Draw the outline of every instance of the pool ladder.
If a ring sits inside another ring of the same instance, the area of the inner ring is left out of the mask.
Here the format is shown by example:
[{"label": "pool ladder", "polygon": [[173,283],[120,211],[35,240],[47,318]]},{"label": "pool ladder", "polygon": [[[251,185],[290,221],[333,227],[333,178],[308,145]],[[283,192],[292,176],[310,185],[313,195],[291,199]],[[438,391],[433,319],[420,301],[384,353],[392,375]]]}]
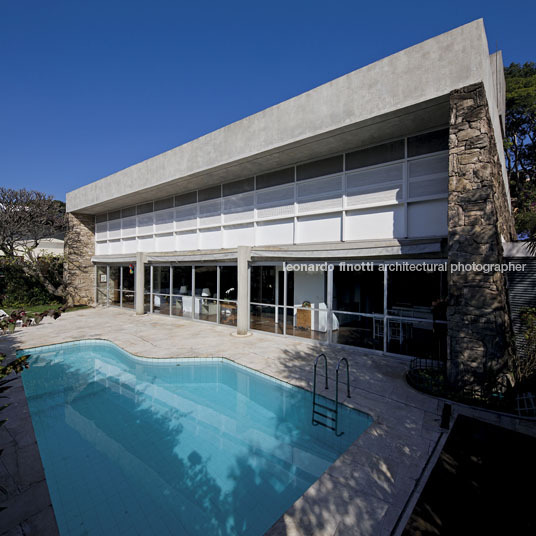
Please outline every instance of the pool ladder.
[{"label": "pool ladder", "polygon": [[[328,390],[328,366],[326,354],[322,353],[316,357],[314,364],[313,391],[312,414],[312,425],[321,425],[334,431],[337,436],[341,436],[344,432],[338,432],[339,408],[339,371],[341,363],[345,361],[347,374],[347,397],[351,399],[350,390],[349,365],[347,358],[343,357],[337,362],[336,370],[335,401],[325,398],[323,399],[333,401],[335,406],[331,407],[323,403],[318,402],[316,390],[317,384],[317,368],[320,358],[324,358],[325,378],[325,389]],[[325,419],[325,421],[319,420],[317,416]]]}]

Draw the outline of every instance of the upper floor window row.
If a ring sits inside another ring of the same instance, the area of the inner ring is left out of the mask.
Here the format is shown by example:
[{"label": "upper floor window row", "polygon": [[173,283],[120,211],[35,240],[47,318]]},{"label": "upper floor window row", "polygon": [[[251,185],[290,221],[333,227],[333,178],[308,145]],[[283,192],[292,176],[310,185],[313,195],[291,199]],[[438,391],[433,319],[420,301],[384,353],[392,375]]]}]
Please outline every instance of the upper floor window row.
[{"label": "upper floor window row", "polygon": [[101,214],[96,216],[97,223],[168,209],[245,193],[310,179],[368,167],[405,159],[448,150],[448,128],[417,135],[330,157],[302,164],[215,186],[134,206],[108,213]]}]

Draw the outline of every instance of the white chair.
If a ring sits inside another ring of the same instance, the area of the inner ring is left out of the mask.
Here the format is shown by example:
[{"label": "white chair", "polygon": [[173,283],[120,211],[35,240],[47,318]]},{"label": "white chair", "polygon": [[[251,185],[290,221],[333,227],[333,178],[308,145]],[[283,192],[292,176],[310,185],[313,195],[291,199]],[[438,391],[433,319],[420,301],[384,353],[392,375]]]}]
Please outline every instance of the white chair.
[{"label": "white chair", "polygon": [[[312,309],[312,318],[311,327],[312,331],[327,332],[328,327],[327,322],[328,319],[327,314],[327,305],[324,303],[320,303],[317,308]],[[339,329],[339,323],[336,315],[332,312],[332,330],[335,331]]]}]

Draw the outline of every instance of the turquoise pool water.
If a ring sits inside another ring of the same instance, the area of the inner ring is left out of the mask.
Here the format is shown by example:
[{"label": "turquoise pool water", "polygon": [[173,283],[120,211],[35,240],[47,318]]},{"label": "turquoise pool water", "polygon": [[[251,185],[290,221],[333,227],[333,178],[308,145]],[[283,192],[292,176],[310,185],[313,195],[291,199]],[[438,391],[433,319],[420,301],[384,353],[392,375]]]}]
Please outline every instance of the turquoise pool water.
[{"label": "turquoise pool water", "polygon": [[262,535],[370,424],[371,418],[343,406],[340,428],[345,433],[339,438],[331,431],[311,424],[311,393],[288,385],[223,359],[196,360],[188,359],[160,360],[136,358],[111,343],[104,341],[84,341],[31,349],[30,368],[23,373],[23,382],[57,520],[62,535]]}]

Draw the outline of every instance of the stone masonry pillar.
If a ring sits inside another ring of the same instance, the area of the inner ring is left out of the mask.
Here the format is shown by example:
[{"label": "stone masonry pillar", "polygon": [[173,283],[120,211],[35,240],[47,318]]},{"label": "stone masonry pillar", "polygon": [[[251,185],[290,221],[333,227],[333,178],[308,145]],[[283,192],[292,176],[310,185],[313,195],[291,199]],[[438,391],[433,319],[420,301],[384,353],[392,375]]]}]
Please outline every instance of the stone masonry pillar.
[{"label": "stone masonry pillar", "polygon": [[454,264],[494,264],[503,262],[502,240],[515,240],[515,229],[504,186],[502,169],[484,87],[479,83],[453,91],[450,97],[448,226],[449,294],[447,314],[448,320],[448,372],[450,383],[458,387],[491,385],[506,363],[511,349],[512,336],[507,296],[505,274],[494,272],[451,270]]},{"label": "stone masonry pillar", "polygon": [[251,247],[247,246],[238,246],[237,251],[237,282],[238,286],[237,299],[237,335],[243,336],[248,335],[249,319],[249,262],[251,258]]},{"label": "stone masonry pillar", "polygon": [[137,252],[136,256],[135,279],[135,307],[136,315],[142,315],[145,313],[144,308],[144,282],[145,266],[146,254],[141,252]]},{"label": "stone masonry pillar", "polygon": [[92,305],[95,301],[95,268],[91,260],[95,252],[95,219],[93,215],[74,213],[67,213],[67,232],[65,237],[64,262],[64,279],[67,290],[67,301],[70,305],[75,304]]}]

